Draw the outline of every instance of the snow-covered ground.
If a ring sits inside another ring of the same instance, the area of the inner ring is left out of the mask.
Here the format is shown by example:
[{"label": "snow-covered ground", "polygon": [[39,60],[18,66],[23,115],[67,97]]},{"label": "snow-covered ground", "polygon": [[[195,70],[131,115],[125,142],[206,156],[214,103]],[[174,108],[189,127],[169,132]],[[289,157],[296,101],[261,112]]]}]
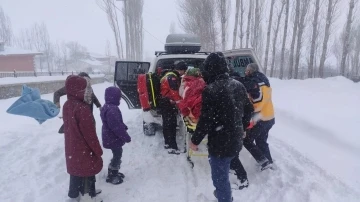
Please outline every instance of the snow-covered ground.
[{"label": "snow-covered ground", "polygon": [[[283,81],[271,78],[276,109],[276,124],[270,133],[269,142],[277,169],[259,172],[255,162],[246,149],[242,149],[240,157],[247,171],[250,182],[249,188],[241,191],[233,190],[234,201],[326,201],[343,202],[359,201],[360,195],[360,146],[358,134],[359,118],[359,85],[342,78],[333,78],[325,80]],[[194,158],[195,166],[192,171],[186,160],[185,153],[177,156],[167,154],[163,148],[163,139],[160,133],[153,137],[143,136],[141,112],[137,110],[129,110],[123,101],[120,107],[132,138],[132,142],[124,147],[123,162],[121,170],[126,176],[124,184],[115,186],[105,182],[107,166],[112,154],[109,150],[104,150],[104,168],[97,177],[97,187],[103,190],[102,196],[105,202],[208,202],[216,201],[212,193],[213,189],[207,157]],[[0,129],[1,138],[0,145],[0,201],[5,202],[49,202],[63,202],[67,197],[69,178],[66,172],[63,135],[56,133],[63,122],[56,118],[39,125],[34,119],[6,114],[6,110],[17,98],[12,98],[7,100],[0,100],[0,119],[3,123]],[[94,91],[102,103],[105,89],[110,83],[94,85]],[[95,110],[98,135],[101,135],[101,121],[99,117],[99,111]],[[46,99],[52,100],[52,94],[42,96]],[[62,97],[62,104],[66,100]],[[179,144],[182,139],[178,137]]]},{"label": "snow-covered ground", "polygon": [[[18,78],[10,77],[0,78],[0,85],[10,84],[25,83],[37,82],[52,81],[57,81],[66,80],[66,79],[68,75],[64,76],[48,76],[30,77],[16,77]],[[92,78],[103,77],[104,77],[104,74],[90,74],[89,76]]]}]

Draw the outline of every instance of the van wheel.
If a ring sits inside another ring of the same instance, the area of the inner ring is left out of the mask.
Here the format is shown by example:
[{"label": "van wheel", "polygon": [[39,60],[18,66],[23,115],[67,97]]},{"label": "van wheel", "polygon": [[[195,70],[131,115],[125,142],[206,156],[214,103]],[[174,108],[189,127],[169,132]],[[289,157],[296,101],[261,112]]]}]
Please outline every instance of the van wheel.
[{"label": "van wheel", "polygon": [[148,124],[144,122],[143,123],[143,131],[146,136],[154,136],[156,131],[156,129],[155,124],[152,123]]}]

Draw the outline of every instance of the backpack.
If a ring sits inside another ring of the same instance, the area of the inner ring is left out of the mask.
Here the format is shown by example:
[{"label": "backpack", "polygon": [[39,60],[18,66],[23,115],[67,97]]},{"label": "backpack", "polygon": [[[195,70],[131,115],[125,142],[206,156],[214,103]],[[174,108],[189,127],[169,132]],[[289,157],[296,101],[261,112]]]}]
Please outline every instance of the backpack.
[{"label": "backpack", "polygon": [[139,96],[141,106],[143,110],[144,111],[148,111],[153,110],[158,111],[159,107],[158,103],[160,96],[160,79],[158,75],[154,73],[147,73],[145,74],[140,74],[138,75],[137,88]]}]

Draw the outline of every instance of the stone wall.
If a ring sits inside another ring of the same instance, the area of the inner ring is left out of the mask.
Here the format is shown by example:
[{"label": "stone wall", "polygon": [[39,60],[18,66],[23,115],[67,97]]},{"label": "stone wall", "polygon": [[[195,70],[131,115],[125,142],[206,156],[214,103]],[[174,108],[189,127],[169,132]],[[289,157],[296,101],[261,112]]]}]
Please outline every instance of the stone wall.
[{"label": "stone wall", "polygon": [[[0,99],[6,99],[14,97],[18,97],[21,96],[22,90],[22,86],[25,84],[30,87],[34,88],[38,88],[40,90],[41,94],[47,94],[55,92],[57,90],[65,85],[65,80],[61,81],[46,81],[42,82],[22,83],[12,84],[0,85]],[[105,79],[104,77],[96,77],[91,79],[91,83],[94,84],[102,83],[106,80]]]}]

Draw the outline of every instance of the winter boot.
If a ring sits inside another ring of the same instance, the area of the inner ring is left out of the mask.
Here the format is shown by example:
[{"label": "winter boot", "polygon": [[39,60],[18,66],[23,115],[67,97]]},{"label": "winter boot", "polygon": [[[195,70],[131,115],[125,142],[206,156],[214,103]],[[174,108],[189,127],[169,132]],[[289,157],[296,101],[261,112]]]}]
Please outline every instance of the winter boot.
[{"label": "winter boot", "polygon": [[[215,197],[216,198],[217,198],[216,191],[215,189],[213,193]],[[233,197],[231,198],[232,200],[233,202]]]},{"label": "winter boot", "polygon": [[249,186],[249,182],[247,178],[243,179],[238,179],[236,183],[237,186],[239,190],[241,190],[248,187]]},{"label": "winter boot", "polygon": [[179,155],[180,153],[181,152],[177,149],[168,149],[168,154],[174,154]]},{"label": "winter boot", "polygon": [[261,164],[261,171],[263,171],[267,169],[272,168],[272,163],[269,161],[267,161]]},{"label": "winter boot", "polygon": [[[125,175],[122,173],[118,171],[117,176],[118,174],[121,178],[125,178]],[[113,171],[112,169],[108,168],[108,173],[112,173],[110,172]]]},{"label": "winter boot", "polygon": [[119,174],[118,170],[114,170],[108,169],[108,175],[106,179],[106,182],[116,185],[123,183],[123,178],[120,176],[119,176],[118,172]]}]

